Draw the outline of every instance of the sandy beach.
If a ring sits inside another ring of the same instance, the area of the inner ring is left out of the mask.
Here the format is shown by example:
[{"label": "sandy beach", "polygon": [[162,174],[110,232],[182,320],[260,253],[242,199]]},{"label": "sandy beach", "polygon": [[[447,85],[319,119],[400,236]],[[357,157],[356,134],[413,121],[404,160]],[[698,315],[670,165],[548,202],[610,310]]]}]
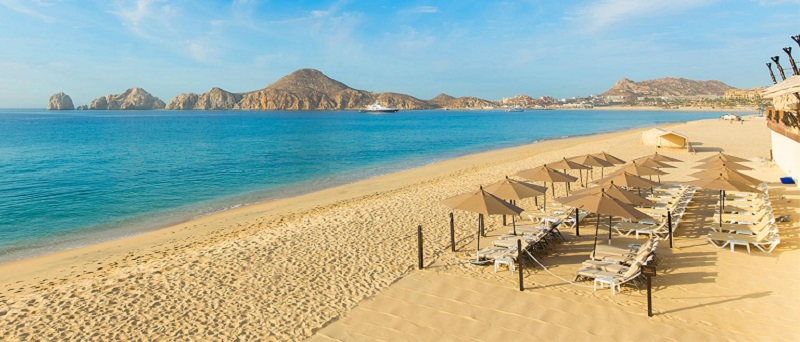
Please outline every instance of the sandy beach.
[{"label": "sandy beach", "polygon": [[[492,183],[517,172],[566,157],[605,151],[626,160],[654,153],[655,149],[640,144],[640,129],[550,141],[462,157],[310,194],[238,208],[142,235],[0,265],[0,340],[298,340],[459,340],[463,339],[492,340],[534,337],[563,340],[576,337],[622,340],[660,339],[669,340],[796,340],[800,337],[795,306],[800,303],[800,296],[794,288],[798,278],[797,219],[800,215],[800,189],[776,183],[783,171],[769,162],[770,133],[762,119],[749,117],[742,125],[714,119],[662,126],[687,135],[698,153],[670,150],[660,152],[683,160],[663,181],[689,181],[693,162],[721,151],[753,160],[749,174],[769,182],[776,215],[791,215],[791,222],[778,224],[783,242],[771,254],[714,248],[705,240],[714,201],[712,192],[699,191],[675,239],[675,248],[659,247],[660,262],[654,290],[656,316],[647,318],[643,291],[627,288],[613,297],[608,289],[598,291],[570,284],[542,270],[526,272],[526,291],[518,292],[515,275],[463,264],[474,252],[475,215],[455,211],[458,253],[443,252],[449,242],[448,215],[452,211],[438,201]],[[564,231],[568,238],[543,260],[553,273],[569,280],[590,251],[593,234]],[[422,224],[428,244],[424,254],[431,268],[416,270],[416,226]],[[506,231],[497,217],[487,218],[490,238]],[[533,207],[526,199],[520,206]],[[566,190],[556,186],[557,196]]]}]

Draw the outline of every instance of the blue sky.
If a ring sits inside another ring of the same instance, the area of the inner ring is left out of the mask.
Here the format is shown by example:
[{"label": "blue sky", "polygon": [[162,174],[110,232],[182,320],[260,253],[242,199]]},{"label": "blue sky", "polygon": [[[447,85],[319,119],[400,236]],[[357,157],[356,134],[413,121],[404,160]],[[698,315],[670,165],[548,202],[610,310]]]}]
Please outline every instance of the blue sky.
[{"label": "blue sky", "polygon": [[568,97],[602,93],[624,76],[635,81],[665,77],[682,77],[699,80],[717,79],[740,89],[771,84],[765,64],[771,56],[780,55],[783,67],[790,67],[782,47],[791,46],[800,61],[800,48],[789,37],[800,33],[800,0],[614,0],[574,1],[255,1],[138,0],[134,1],[0,0],[0,108],[44,108],[50,95],[62,91],[71,96],[76,104],[87,104],[95,98],[139,85],[166,102],[181,92],[202,93],[215,86],[237,93],[260,89],[298,68],[314,68],[352,87],[376,92],[391,91],[428,99],[442,92],[455,96],[474,96],[491,99],[517,95]]}]

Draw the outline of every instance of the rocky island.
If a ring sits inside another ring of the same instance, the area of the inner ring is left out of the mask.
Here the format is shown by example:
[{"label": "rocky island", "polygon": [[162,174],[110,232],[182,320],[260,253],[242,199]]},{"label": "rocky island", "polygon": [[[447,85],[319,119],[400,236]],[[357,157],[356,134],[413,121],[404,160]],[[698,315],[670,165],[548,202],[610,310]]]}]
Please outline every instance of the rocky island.
[{"label": "rocky island", "polygon": [[62,91],[51,96],[48,102],[47,110],[74,110],[75,108],[72,100],[69,95],[65,95]]},{"label": "rocky island", "polygon": [[158,98],[153,96],[142,88],[134,87],[120,94],[110,94],[93,100],[89,105],[89,109],[94,110],[141,110],[164,109],[166,104]]},{"label": "rocky island", "polygon": [[327,76],[315,69],[300,69],[284,77],[262,89],[243,93],[232,93],[219,88],[212,88],[209,92],[202,94],[187,93],[178,95],[166,105],[166,109],[177,110],[356,110],[378,101],[387,106],[406,110],[448,108],[480,108],[493,105],[491,101],[469,97],[455,98],[443,94],[431,100],[422,100],[409,95],[389,92],[377,93],[352,88]]}]

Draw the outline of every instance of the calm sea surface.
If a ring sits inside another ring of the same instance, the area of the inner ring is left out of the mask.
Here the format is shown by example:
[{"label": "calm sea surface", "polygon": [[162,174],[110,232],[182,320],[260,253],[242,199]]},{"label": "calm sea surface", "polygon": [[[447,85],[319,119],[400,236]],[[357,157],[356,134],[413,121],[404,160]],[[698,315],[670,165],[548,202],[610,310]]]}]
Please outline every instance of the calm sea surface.
[{"label": "calm sea surface", "polygon": [[388,115],[372,115],[355,112],[127,111],[86,111],[52,112],[37,110],[0,110],[0,261],[16,259],[130,235],[240,205],[314,191],[466,154],[535,142],[542,139],[613,131],[640,126],[717,117],[719,112],[601,111],[529,111],[518,113],[495,111],[405,111]]}]

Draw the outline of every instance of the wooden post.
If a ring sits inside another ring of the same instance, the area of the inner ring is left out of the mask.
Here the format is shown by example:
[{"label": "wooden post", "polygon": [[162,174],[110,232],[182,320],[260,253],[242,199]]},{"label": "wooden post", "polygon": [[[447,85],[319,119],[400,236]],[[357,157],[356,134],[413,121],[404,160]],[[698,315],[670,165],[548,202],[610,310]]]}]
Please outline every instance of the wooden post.
[{"label": "wooden post", "polygon": [[774,160],[773,159],[773,151],[774,150],[770,149],[770,161]]},{"label": "wooden post", "polygon": [[523,265],[522,261],[523,255],[521,240],[517,240],[518,253],[517,262],[518,266],[519,282],[519,287],[520,291],[524,291],[523,274]]},{"label": "wooden post", "polygon": [[670,248],[674,247],[673,246],[673,231],[672,224],[671,213],[668,209],[667,211],[667,219],[669,239]]},{"label": "wooden post", "polygon": [[652,265],[641,265],[640,270],[641,274],[646,277],[647,295],[648,317],[653,317],[652,308],[652,295],[651,291],[652,287],[651,278],[656,275],[656,267]]},{"label": "wooden post", "polygon": [[423,243],[422,238],[423,240],[422,231],[422,226],[420,225],[419,224],[417,232],[418,240],[418,267],[419,269],[423,269]]},{"label": "wooden post", "polygon": [[575,217],[576,223],[575,228],[576,226],[576,236],[580,237],[579,226],[580,225],[579,218],[579,213],[580,209],[576,208],[575,209],[575,213],[576,213]]},{"label": "wooden post", "polygon": [[484,237],[485,237],[484,223],[484,219],[483,214],[479,214],[479,223],[480,235]]},{"label": "wooden post", "polygon": [[647,288],[647,293],[648,313],[648,317],[653,317],[652,308],[651,286],[651,276],[647,275],[646,274]]},{"label": "wooden post", "polygon": [[451,251],[453,252],[457,251],[455,249],[454,230],[454,215],[452,212],[449,214],[450,218],[450,233]]}]

